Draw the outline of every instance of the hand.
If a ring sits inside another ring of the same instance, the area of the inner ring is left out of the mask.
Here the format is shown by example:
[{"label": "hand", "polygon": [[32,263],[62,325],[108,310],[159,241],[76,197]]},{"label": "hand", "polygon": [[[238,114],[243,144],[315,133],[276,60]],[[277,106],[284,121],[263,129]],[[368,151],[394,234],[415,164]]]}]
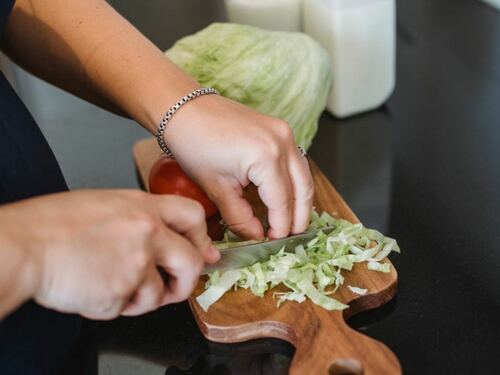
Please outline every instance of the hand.
[{"label": "hand", "polygon": [[[156,196],[138,191],[123,191],[83,191],[50,195],[5,206],[0,212],[0,223],[7,225],[7,231],[25,251],[32,271],[33,297],[41,305],[64,312],[77,313],[92,319],[110,319],[120,315],[138,315],[157,308],[162,305],[182,301],[189,296],[198,279],[204,261],[211,262],[218,260],[219,254],[212,246],[207,234],[203,208],[197,202],[176,196]],[[168,284],[164,283],[156,267],[162,267],[168,275]]]},{"label": "hand", "polygon": [[269,238],[280,238],[292,233],[302,233],[307,227],[312,206],[314,187],[307,160],[300,155],[291,130],[286,122],[260,113],[226,98],[212,95],[208,95],[196,99],[186,105],[175,114],[165,132],[166,142],[185,171],[204,188],[208,195],[217,205],[224,219],[233,231],[247,238],[260,238],[264,235],[262,225],[255,216],[249,204],[242,196],[243,188],[251,182],[257,186],[259,194],[263,202],[268,208],[268,220],[270,225]]}]

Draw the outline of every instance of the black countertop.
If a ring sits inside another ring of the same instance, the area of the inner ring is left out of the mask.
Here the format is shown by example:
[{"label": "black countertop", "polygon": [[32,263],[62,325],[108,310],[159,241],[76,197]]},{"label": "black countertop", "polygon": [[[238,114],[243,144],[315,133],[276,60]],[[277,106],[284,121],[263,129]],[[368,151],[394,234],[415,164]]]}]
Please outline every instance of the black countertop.
[{"label": "black countertop", "polygon": [[[340,121],[326,114],[322,117],[320,129],[310,153],[363,222],[397,239],[403,251],[401,256],[391,257],[399,272],[399,290],[395,300],[381,308],[351,318],[350,324],[370,336],[387,344],[398,356],[406,374],[458,374],[495,373],[500,347],[500,63],[500,12],[475,0],[407,0],[398,2],[397,86],[394,94],[386,105],[379,110]],[[219,374],[284,373],[294,348],[277,340],[265,340],[235,345],[211,344],[202,338],[186,304],[167,307],[140,318],[122,318],[108,323],[89,323],[84,349],[88,354],[86,367],[93,371],[92,349],[140,358],[167,368],[166,373]],[[224,18],[220,1],[115,1],[110,2],[159,46],[164,50],[176,39]]]}]

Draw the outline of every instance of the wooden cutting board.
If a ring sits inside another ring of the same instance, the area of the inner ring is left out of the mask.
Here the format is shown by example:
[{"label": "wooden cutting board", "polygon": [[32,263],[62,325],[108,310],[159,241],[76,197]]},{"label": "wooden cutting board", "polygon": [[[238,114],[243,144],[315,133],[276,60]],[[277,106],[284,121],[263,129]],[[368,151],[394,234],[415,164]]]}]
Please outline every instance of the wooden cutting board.
[{"label": "wooden cutting board", "polygon": [[[278,309],[272,297],[274,290],[269,292],[262,298],[255,297],[248,291],[243,289],[228,292],[205,313],[194,299],[204,291],[205,277],[201,278],[189,301],[194,316],[203,335],[209,340],[222,343],[234,343],[258,338],[273,337],[289,341],[296,349],[290,368],[290,374],[330,374],[334,375],[347,374],[401,374],[401,369],[398,359],[385,345],[352,329],[345,323],[345,319],[361,311],[375,308],[387,302],[394,297],[397,287],[397,273],[391,264],[391,272],[386,274],[368,270],[365,263],[354,265],[352,272],[344,272],[345,283],[332,297],[351,306],[343,312],[329,312],[308,301],[301,304],[290,302],[285,303]],[[318,167],[310,159],[310,164],[315,184],[315,195],[314,204],[318,212],[326,211],[336,217],[355,222],[359,221],[354,214]],[[161,154],[154,138],[138,141],[134,146],[133,153],[139,176],[144,187],[148,190],[148,177],[150,169]],[[368,289],[368,293],[363,296],[352,293],[345,285],[351,285]],[[255,191],[249,193],[250,201],[256,201]]]}]

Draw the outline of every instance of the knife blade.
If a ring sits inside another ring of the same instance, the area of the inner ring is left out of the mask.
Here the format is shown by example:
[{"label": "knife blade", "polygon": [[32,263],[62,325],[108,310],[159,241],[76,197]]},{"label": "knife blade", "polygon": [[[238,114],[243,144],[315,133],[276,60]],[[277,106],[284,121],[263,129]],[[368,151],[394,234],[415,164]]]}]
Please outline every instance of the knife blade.
[{"label": "knife blade", "polygon": [[319,231],[329,234],[335,227],[328,227],[313,231],[304,233],[280,239],[223,249],[220,250],[221,258],[216,264],[206,264],[201,274],[204,275],[216,271],[222,271],[239,268],[252,265],[257,262],[267,261],[271,255],[277,254],[284,245],[286,252],[293,252],[296,246],[306,243],[316,237]]}]

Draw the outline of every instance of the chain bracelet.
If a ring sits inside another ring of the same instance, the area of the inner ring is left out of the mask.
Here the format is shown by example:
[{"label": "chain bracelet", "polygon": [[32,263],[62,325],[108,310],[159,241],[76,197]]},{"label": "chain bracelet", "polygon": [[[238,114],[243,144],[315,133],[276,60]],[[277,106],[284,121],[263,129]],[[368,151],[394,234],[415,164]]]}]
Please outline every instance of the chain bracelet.
[{"label": "chain bracelet", "polygon": [[161,121],[158,128],[156,136],[157,140],[159,146],[166,155],[171,158],[175,158],[172,152],[167,146],[164,139],[164,133],[166,129],[167,125],[175,113],[185,104],[193,99],[203,95],[209,94],[213,94],[217,95],[219,94],[217,90],[213,88],[207,87],[203,87],[192,92],[183,97],[178,101],[166,112]]}]

